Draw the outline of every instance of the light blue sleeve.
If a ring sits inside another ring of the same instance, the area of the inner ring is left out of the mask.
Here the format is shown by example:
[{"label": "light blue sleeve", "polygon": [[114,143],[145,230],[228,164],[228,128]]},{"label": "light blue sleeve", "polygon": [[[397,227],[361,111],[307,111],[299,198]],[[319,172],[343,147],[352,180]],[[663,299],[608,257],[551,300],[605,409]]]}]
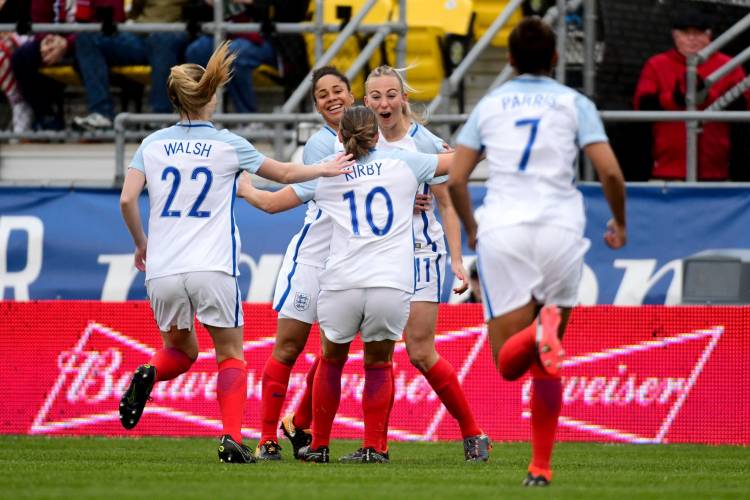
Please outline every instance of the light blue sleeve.
[{"label": "light blue sleeve", "polygon": [[481,137],[481,133],[479,129],[479,112],[482,104],[482,100],[471,113],[467,121],[460,132],[456,143],[474,150],[479,151],[483,148]]},{"label": "light blue sleeve", "polygon": [[431,180],[434,176],[438,163],[437,155],[401,150],[394,150],[392,155],[404,161],[414,174],[419,183],[425,182]]},{"label": "light blue sleeve", "polygon": [[414,138],[419,152],[426,153],[440,153],[445,151],[443,146],[446,142],[425,127],[420,125],[417,133]]},{"label": "light blue sleeve", "polygon": [[143,156],[144,143],[141,143],[135,153],[130,163],[129,167],[140,171],[145,173],[145,167],[144,163]]},{"label": "light blue sleeve", "polygon": [[431,185],[435,185],[444,183],[448,181],[449,177],[448,175],[444,175],[442,176],[438,176],[431,179],[427,181],[427,184]]},{"label": "light blue sleeve", "polygon": [[[441,138],[434,134],[425,127],[420,125],[417,133],[414,138],[419,152],[424,153],[439,154],[445,151],[444,146],[445,142]],[[426,182],[431,185],[440,184],[448,181],[448,175],[431,178],[432,179]]]},{"label": "light blue sleeve", "polygon": [[291,186],[295,193],[303,203],[305,203],[314,199],[315,192],[318,183],[318,179],[315,179],[305,182],[291,185]]},{"label": "light blue sleeve", "polygon": [[596,107],[592,101],[586,97],[580,94],[575,97],[575,104],[578,122],[577,139],[579,147],[583,147],[590,144],[600,142],[608,142],[608,138],[604,129],[604,127]]},{"label": "light blue sleeve", "polygon": [[328,129],[321,129],[308,140],[303,149],[303,164],[313,164],[334,153],[334,141],[336,138],[332,135]]},{"label": "light blue sleeve", "polygon": [[240,169],[249,171],[251,173],[256,173],[266,159],[266,157],[255,149],[250,142],[243,138],[234,134],[230,133],[226,141],[229,144],[234,148],[238,158]]}]

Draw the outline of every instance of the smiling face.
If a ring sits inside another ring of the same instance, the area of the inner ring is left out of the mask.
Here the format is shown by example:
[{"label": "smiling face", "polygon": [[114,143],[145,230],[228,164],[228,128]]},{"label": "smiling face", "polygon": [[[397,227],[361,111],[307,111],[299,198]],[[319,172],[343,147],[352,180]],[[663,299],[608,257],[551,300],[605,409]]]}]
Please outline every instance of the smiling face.
[{"label": "smiling face", "polygon": [[404,118],[404,108],[408,98],[407,94],[402,90],[401,83],[397,76],[390,75],[384,75],[369,78],[366,85],[366,93],[364,99],[365,105],[371,109],[376,115],[380,129],[386,131],[402,125]]},{"label": "smiling face", "polygon": [[334,75],[325,75],[316,82],[314,92],[314,97],[316,110],[321,114],[327,124],[333,128],[338,129],[341,118],[344,112],[354,104],[354,97],[344,81]]}]

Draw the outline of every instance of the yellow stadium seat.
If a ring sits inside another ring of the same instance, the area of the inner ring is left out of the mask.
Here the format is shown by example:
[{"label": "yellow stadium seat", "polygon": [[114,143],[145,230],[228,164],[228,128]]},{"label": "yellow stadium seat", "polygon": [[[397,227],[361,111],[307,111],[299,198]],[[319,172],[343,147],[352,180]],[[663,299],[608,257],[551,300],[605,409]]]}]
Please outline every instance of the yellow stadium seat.
[{"label": "yellow stadium seat", "polygon": [[[446,34],[466,36],[470,33],[473,10],[473,0],[423,0],[415,1],[407,1],[407,23],[410,28],[427,26],[434,27],[440,27]],[[397,22],[399,14],[399,1],[394,0],[394,9],[392,20]]]},{"label": "yellow stadium seat", "polygon": [[110,73],[122,76],[126,78],[142,85],[149,85],[151,80],[151,68],[147,65],[137,65],[135,66],[114,66],[110,68]]},{"label": "yellow stadium seat", "polygon": [[81,86],[81,81],[77,73],[72,66],[49,66],[40,68],[39,72],[45,76],[60,82],[66,85],[75,86]]},{"label": "yellow stadium seat", "polygon": [[[473,10],[475,14],[474,28],[474,32],[477,39],[481,37],[487,30],[500,13],[508,4],[508,0],[473,0]],[[507,43],[510,32],[523,18],[522,10],[519,8],[513,13],[508,22],[491,41],[492,45],[498,47],[507,47]]]},{"label": "yellow stadium seat", "polygon": [[[136,65],[132,66],[114,66],[110,68],[111,75],[118,75],[145,86],[150,84],[151,78],[151,68],[147,65]],[[40,68],[39,72],[48,77],[70,86],[83,86],[78,74],[72,66],[51,66]],[[278,86],[281,78],[277,69],[269,65],[264,64],[255,69],[253,76],[253,81],[256,87],[263,88],[267,87]]]},{"label": "yellow stadium seat", "polygon": [[[323,22],[327,24],[339,24],[343,21],[338,17],[342,8],[346,9],[347,7],[351,9],[351,17],[354,17],[366,2],[366,0],[326,0],[323,5]],[[345,73],[358,56],[367,40],[352,36],[344,45],[330,64],[336,67]],[[388,21],[393,7],[392,0],[379,0],[364,19],[362,24],[380,24]],[[304,36],[308,51],[308,58],[312,68],[315,64],[315,35],[305,32]],[[352,93],[359,99],[364,93],[364,72],[360,72],[352,81]],[[335,33],[323,35],[323,51],[327,50],[339,35]],[[370,69],[384,63],[379,50],[375,52],[369,62]],[[311,14],[311,18],[316,19],[314,9]],[[312,10],[317,2],[310,2]]]},{"label": "yellow stadium seat", "polygon": [[[440,92],[441,84],[446,75],[441,42],[444,32],[438,27],[432,27],[410,28],[407,34],[406,81],[415,91],[410,95],[410,99],[421,101],[431,100]],[[388,52],[392,65],[395,65],[395,56],[398,39],[396,36],[390,36],[387,41]]]},{"label": "yellow stadium seat", "polygon": [[[406,75],[407,81],[417,92],[411,95],[411,99],[423,101],[433,99],[440,91],[442,80],[446,77],[445,44],[448,37],[468,38],[471,32],[472,12],[472,0],[422,0],[408,2],[406,17],[408,26],[406,63],[409,68]],[[388,42],[388,58],[395,63],[395,52],[398,36],[390,36]],[[399,17],[398,2],[394,0],[394,9],[391,19],[396,22]]]}]

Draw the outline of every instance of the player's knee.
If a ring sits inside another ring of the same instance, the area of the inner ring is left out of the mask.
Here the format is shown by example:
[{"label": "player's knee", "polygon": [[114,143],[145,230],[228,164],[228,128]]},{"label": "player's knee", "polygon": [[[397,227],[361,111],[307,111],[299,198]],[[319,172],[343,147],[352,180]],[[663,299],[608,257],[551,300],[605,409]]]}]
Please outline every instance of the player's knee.
[{"label": "player's knee", "polygon": [[428,349],[414,349],[408,352],[410,361],[413,366],[422,372],[427,371],[433,363],[433,353]]},{"label": "player's knee", "polygon": [[190,360],[191,364],[195,362],[197,359],[199,354],[199,350],[197,346],[193,346],[193,347],[183,351],[187,356]]},{"label": "player's knee", "polygon": [[519,379],[524,374],[526,370],[520,370],[511,363],[502,361],[499,356],[495,360],[495,364],[498,371],[504,380],[509,381],[514,381]]},{"label": "player's knee", "polygon": [[275,346],[273,354],[276,359],[282,363],[289,365],[293,365],[294,364],[304,348],[304,345],[301,346],[296,342],[290,340],[279,342]]}]

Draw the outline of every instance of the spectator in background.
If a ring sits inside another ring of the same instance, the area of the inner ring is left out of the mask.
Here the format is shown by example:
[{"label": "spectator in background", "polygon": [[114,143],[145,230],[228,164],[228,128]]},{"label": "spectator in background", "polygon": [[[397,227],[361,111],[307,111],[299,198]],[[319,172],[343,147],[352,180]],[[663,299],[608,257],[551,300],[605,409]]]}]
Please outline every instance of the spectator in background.
[{"label": "spectator in background", "polygon": [[[11,64],[20,92],[33,111],[35,129],[45,129],[58,130],[64,128],[63,105],[63,84],[39,73],[39,68],[63,64],[73,64],[73,46],[76,38],[74,34],[39,33],[30,37],[15,50],[11,57]],[[31,0],[30,17],[31,22],[42,23],[90,22],[94,19],[94,7],[104,4],[104,0],[88,2],[60,2],[56,0]],[[121,7],[114,15],[125,17]]]},{"label": "spectator in background", "polygon": [[[31,129],[33,122],[33,112],[21,93],[11,66],[11,57],[17,48],[30,40],[30,36],[14,33],[0,33],[0,89],[6,97],[11,108],[12,114],[11,130],[16,133],[26,132]],[[9,23],[16,23],[23,19],[29,19],[29,6],[27,2],[20,0],[0,0],[0,22]]]},{"label": "spectator in background", "polygon": [[[711,42],[710,20],[695,8],[684,8],[674,17],[672,35],[675,48],[651,57],[644,66],[636,90],[634,101],[636,109],[676,111],[685,110],[686,76],[687,67],[686,58],[697,53]],[[653,124],[653,158],[652,177],[658,179],[684,180],[686,176],[686,131],[684,122],[661,122]],[[728,123],[705,122],[698,140],[698,180],[727,181],[729,172],[730,128]],[[730,60],[730,56],[717,52],[698,67],[697,108],[703,110],[746,76],[740,66],[709,88],[705,88],[704,79]],[[750,101],[750,92],[746,92],[743,99],[738,99],[732,106],[745,109]]]},{"label": "spectator in background", "polygon": [[[230,50],[236,54],[233,76],[227,88],[236,113],[253,113],[257,111],[257,102],[253,86],[252,73],[258,66],[265,64],[277,67],[277,54],[271,43],[258,33],[242,33],[231,37]],[[212,35],[202,35],[188,45],[185,54],[186,62],[205,66],[214,49],[214,40]],[[254,0],[226,0],[224,4],[225,19],[234,22],[253,22],[258,20],[253,11]],[[213,6],[213,0],[205,0],[205,4]],[[205,14],[212,16],[211,12]]]},{"label": "spectator in background", "polygon": [[[89,115],[74,118],[74,125],[78,128],[89,130],[101,130],[111,128],[114,115],[114,107],[110,91],[109,70],[110,66],[150,64],[151,68],[151,88],[149,102],[152,111],[156,113],[172,113],[172,106],[166,92],[166,84],[170,68],[180,63],[188,38],[187,33],[155,32],[145,37],[134,33],[82,33],[78,36],[75,54],[81,78],[85,88]],[[135,22],[180,22],[187,0],[134,0],[128,18]]]}]

